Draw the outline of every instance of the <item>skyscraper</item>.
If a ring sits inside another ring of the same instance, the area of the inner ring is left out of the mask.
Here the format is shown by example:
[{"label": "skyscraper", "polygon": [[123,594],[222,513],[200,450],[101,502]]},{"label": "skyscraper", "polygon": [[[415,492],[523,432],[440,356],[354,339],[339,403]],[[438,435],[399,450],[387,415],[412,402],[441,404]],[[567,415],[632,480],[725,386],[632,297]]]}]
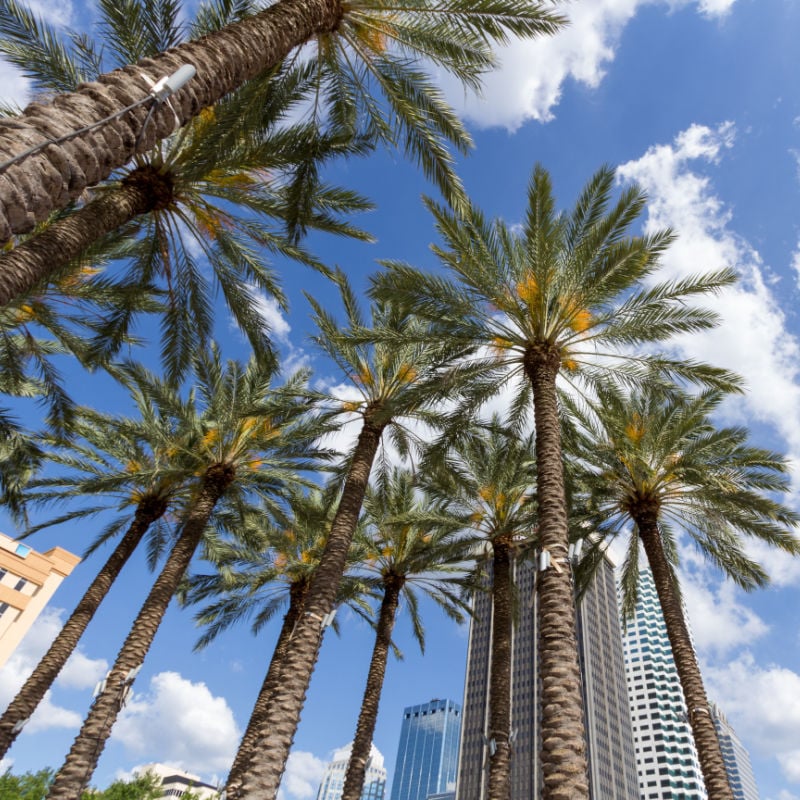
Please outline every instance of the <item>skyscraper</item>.
[{"label": "skyscraper", "polygon": [[456,782],[458,758],[458,747],[461,724],[461,706],[452,701],[435,699],[426,703],[405,708],[392,787],[391,800],[426,800],[429,796],[454,791]]},{"label": "skyscraper", "polygon": [[[579,607],[578,616],[579,648],[583,674],[591,795],[595,800],[638,800],[638,788],[620,632],[614,565],[605,557]],[[513,632],[511,705],[513,746],[511,798],[515,800],[529,800],[540,796],[541,772],[539,761],[537,634],[534,565],[524,561],[513,567],[518,596],[518,619]],[[491,595],[479,592],[475,597],[470,633],[457,793],[457,800],[485,800],[489,756],[487,744],[489,661],[492,631]]]},{"label": "skyscraper", "polygon": [[[326,768],[317,796],[317,800],[340,800],[343,791],[346,772],[351,753],[352,742],[344,747],[334,751],[333,758]],[[384,800],[387,773],[384,767],[384,757],[372,744],[367,764],[363,790],[361,796],[361,800]]]},{"label": "skyscraper", "polygon": [[725,716],[716,704],[712,703],[711,708],[712,715],[717,731],[729,781],[735,800],[759,800],[759,795],[748,753]]},{"label": "skyscraper", "polygon": [[688,721],[685,702],[652,575],[649,569],[640,569],[639,600],[634,613],[623,633],[623,646],[632,719],[641,800],[665,800],[678,797],[684,800],[706,800],[707,796],[699,764],[693,736]]}]

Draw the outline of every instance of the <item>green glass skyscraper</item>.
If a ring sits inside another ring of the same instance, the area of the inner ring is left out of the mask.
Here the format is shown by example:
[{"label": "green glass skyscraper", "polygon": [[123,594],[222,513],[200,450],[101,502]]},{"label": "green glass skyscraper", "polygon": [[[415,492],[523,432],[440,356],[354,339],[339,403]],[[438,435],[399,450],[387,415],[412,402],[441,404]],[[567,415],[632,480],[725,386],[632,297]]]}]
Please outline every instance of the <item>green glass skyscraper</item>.
[{"label": "green glass skyscraper", "polygon": [[459,740],[461,723],[461,706],[452,701],[435,699],[427,703],[405,708],[391,793],[391,800],[427,800],[428,796],[454,791],[457,776]]}]

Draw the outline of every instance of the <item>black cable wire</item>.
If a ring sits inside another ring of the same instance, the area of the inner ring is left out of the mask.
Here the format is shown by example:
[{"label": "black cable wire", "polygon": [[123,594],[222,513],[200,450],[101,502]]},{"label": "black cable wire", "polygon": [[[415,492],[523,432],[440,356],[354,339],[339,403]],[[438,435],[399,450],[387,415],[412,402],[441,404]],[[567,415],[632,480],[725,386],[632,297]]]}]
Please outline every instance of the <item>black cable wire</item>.
[{"label": "black cable wire", "polygon": [[[158,104],[158,100],[149,93],[147,96],[131,104],[109,116],[55,139],[48,139],[22,152],[5,162],[0,163],[0,174],[10,166],[51,145],[60,144],[76,136],[90,131],[125,114],[150,100],[154,100],[154,107]],[[151,108],[147,117],[148,121],[154,108]],[[141,136],[140,132],[137,142]]]}]

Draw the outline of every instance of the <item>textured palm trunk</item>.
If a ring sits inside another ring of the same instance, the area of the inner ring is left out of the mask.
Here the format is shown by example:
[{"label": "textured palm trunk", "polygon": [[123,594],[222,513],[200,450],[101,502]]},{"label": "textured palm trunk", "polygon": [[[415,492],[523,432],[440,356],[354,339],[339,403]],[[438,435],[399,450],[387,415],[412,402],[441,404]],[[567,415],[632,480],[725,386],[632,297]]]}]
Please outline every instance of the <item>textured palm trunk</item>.
[{"label": "textured palm trunk", "polygon": [[73,652],[80,638],[120,572],[137,547],[150,525],[165,513],[167,505],[163,500],[148,499],[139,503],[134,519],[126,533],[93,581],[50,647],[0,719],[0,757],[4,756],[21,730],[14,727],[31,716]]},{"label": "textured palm trunk", "polygon": [[538,603],[538,648],[541,683],[541,727],[543,787],[542,800],[589,800],[589,787],[581,680],[578,652],[576,615],[571,570],[568,560],[568,528],[561,442],[556,389],[556,379],[560,363],[560,353],[553,348],[544,346],[530,349],[525,358],[525,369],[533,388],[537,474],[538,534],[541,548],[550,552],[552,567],[538,573],[537,581]]},{"label": "textured palm trunk", "polygon": [[104,192],[85,206],[46,227],[42,232],[24,242],[0,257],[0,307],[13,300],[27,296],[48,278],[58,273],[62,267],[81,255],[90,246],[137,217],[150,211],[156,206],[157,198],[144,182],[126,182],[118,188]]},{"label": "textured palm trunk", "polygon": [[282,678],[285,659],[296,623],[301,617],[304,611],[309,585],[304,581],[290,587],[290,604],[284,619],[283,623],[270,664],[230,771],[225,788],[227,800],[238,800],[243,775],[252,757],[256,743],[259,727],[263,720],[277,686]]},{"label": "textured palm trunk", "polygon": [[490,744],[488,800],[510,800],[511,794],[511,675],[512,653],[512,628],[513,624],[511,558],[508,543],[497,540],[493,546],[492,603],[492,639],[490,659],[489,710],[489,728],[487,735]]},{"label": "textured palm trunk", "polygon": [[0,240],[5,241],[15,234],[27,232],[53,212],[77,198],[86,187],[94,185],[128,162],[134,154],[147,151],[172,132],[176,124],[181,125],[247,81],[280,62],[293,49],[319,34],[334,30],[342,15],[340,0],[280,0],[259,13],[209,35],[100,77],[97,81],[81,85],[76,91],[57,96],[49,104],[31,103],[20,116],[0,122],[0,159],[5,161],[42,142],[60,138],[107,117],[148,96],[150,88],[143,74],[154,80],[171,74],[181,65],[192,64],[198,74],[170,100],[175,111],[165,103],[156,109],[146,128],[142,130],[150,106],[148,102],[99,127],[49,146],[0,171]]},{"label": "textured palm trunk", "polygon": [[709,800],[734,800],[723,758],[716,729],[711,714],[699,667],[684,616],[683,610],[663,548],[658,527],[657,517],[654,512],[646,512],[635,517],[640,536],[653,576],[669,639],[687,707],[690,723],[695,740],[703,776]]},{"label": "textured palm trunk", "polygon": [[388,576],[384,583],[384,592],[378,622],[375,641],[364,694],[343,788],[342,800],[359,800],[362,793],[379,707],[391,641],[391,637],[395,622],[400,594],[404,581],[401,576]]},{"label": "textured palm trunk", "polygon": [[320,564],[314,574],[309,592],[306,611],[296,627],[286,659],[284,677],[275,693],[259,729],[254,756],[244,776],[240,796],[246,800],[272,800],[276,796],[296,730],[315,663],[322,634],[322,620],[333,608],[346,565],[348,553],[357,524],[373,463],[385,424],[372,423],[367,417],[358,439],[340,501]]},{"label": "textured palm trunk", "polygon": [[48,795],[49,800],[76,800],[90,780],[117,716],[122,708],[121,700],[124,690],[132,684],[129,673],[143,663],[169,604],[192,558],[215,506],[235,475],[229,466],[207,470],[191,511],[187,516],[175,545],[139,613],[107,679],[105,688],[96,698],[64,763],[54,780]]}]

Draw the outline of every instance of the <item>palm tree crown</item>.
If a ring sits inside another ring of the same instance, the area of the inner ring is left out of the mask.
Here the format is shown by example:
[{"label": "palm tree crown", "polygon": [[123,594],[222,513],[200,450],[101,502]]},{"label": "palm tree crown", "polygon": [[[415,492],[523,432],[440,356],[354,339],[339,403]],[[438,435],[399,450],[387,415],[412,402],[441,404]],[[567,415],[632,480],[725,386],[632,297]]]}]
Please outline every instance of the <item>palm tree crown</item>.
[{"label": "palm tree crown", "polygon": [[752,537],[790,553],[798,553],[800,542],[790,530],[800,517],[775,499],[773,494],[789,491],[788,464],[782,455],[748,444],[748,431],[740,427],[718,428],[710,418],[725,396],[714,390],[691,397],[677,391],[665,392],[651,386],[627,395],[610,384],[603,389],[591,409],[574,407],[584,429],[582,456],[594,479],[591,501],[593,524],[605,538],[630,531],[629,548],[622,579],[625,616],[631,614],[637,598],[640,529],[637,522],[657,517],[659,535],[675,582],[679,560],[678,533],[686,533],[699,551],[743,589],[750,590],[768,583],[768,573],[745,552],[745,539]]}]

